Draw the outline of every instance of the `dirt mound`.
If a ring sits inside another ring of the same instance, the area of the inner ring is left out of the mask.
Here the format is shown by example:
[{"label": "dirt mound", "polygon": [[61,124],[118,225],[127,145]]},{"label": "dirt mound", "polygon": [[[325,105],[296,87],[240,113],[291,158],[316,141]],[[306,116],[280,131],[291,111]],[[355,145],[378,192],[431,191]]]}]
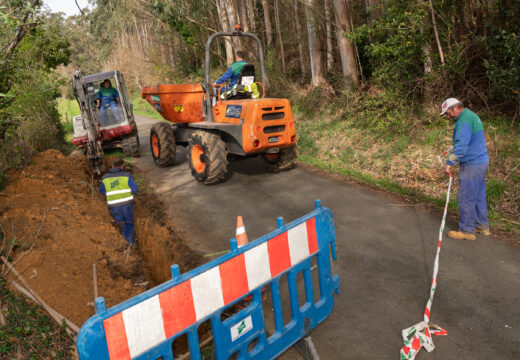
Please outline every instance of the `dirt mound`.
[{"label": "dirt mound", "polygon": [[177,262],[184,272],[199,264],[198,256],[183,245],[164,212],[163,207],[153,194],[140,184],[140,192],[144,192],[136,197],[136,229],[137,249],[127,253],[127,244],[110,214],[104,199],[97,191],[99,182],[87,170],[87,164],[84,158],[66,157],[57,151],[49,150],[34,158],[34,164],[20,171],[11,171],[9,184],[0,195],[0,219],[3,255],[8,255],[15,267],[45,301],[56,310],[80,327],[95,311],[89,303],[93,302],[93,287],[92,264],[96,264],[97,270],[99,295],[104,297],[108,308],[143,291],[149,287],[170,278],[170,265]]}]

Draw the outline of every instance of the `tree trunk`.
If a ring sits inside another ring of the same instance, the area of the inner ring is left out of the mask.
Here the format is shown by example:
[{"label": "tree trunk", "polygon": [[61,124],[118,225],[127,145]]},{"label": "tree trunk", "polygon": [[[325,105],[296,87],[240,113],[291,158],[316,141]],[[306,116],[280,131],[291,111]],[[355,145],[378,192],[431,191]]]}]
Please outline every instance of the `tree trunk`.
[{"label": "tree trunk", "polygon": [[[235,25],[240,24],[239,20],[238,13],[235,7],[234,1],[232,0],[224,0],[225,7],[227,12],[230,31],[234,31],[234,29]],[[237,37],[233,37],[232,39],[235,50],[243,50],[242,42],[241,38]]]},{"label": "tree trunk", "polygon": [[324,0],[324,6],[326,22],[326,42],[327,46],[326,61],[326,67],[329,72],[332,68],[334,59],[333,58],[333,52],[332,33],[330,19],[331,21],[330,10],[330,6],[329,1],[331,0]]},{"label": "tree trunk", "polygon": [[[433,65],[431,56],[431,52],[430,48],[429,43],[427,43],[422,46],[422,51],[424,59],[424,64],[423,62],[424,70],[424,75],[426,76],[430,75],[433,71]],[[424,34],[425,30],[425,25],[427,25],[427,18],[424,18],[424,23],[420,25],[419,29],[421,34]],[[425,4],[424,0],[417,0],[419,7],[423,7],[426,5]],[[427,91],[428,93],[428,88]]]},{"label": "tree trunk", "polygon": [[31,22],[33,19],[36,12],[35,10],[40,8],[42,4],[42,0],[36,0],[32,3],[31,8],[27,9],[19,25],[16,33],[14,37],[4,49],[0,53],[0,55],[4,57],[4,60],[7,60],[11,57],[19,43],[20,43],[26,34],[36,25],[36,20],[35,22]]},{"label": "tree trunk", "polygon": [[255,17],[254,12],[253,1],[251,0],[246,0],[247,14],[248,14],[250,29],[251,27],[251,32],[255,33],[256,31]]},{"label": "tree trunk", "polygon": [[[218,14],[223,31],[226,32],[230,31],[229,26],[228,20],[227,13],[223,5],[223,0],[217,0],[216,2]],[[228,68],[232,64],[234,60],[232,44],[231,40],[228,38],[224,38],[225,47],[226,51],[226,59]]]},{"label": "tree trunk", "polygon": [[174,47],[175,35],[170,35],[168,38],[167,43],[169,55],[170,65],[170,66],[173,70],[175,67],[175,56]]},{"label": "tree trunk", "polygon": [[282,72],[284,73],[286,72],[285,63],[284,47],[281,34],[281,30],[279,14],[279,0],[275,0],[275,20],[280,48],[282,65]]},{"label": "tree trunk", "polygon": [[138,40],[140,47],[142,53],[145,54],[145,48],[144,50],[143,40],[142,42],[140,31],[137,24],[136,18],[134,14],[132,14],[133,22],[134,22],[135,30]]},{"label": "tree trunk", "polygon": [[267,50],[271,50],[273,46],[273,40],[272,27],[270,17],[270,7],[269,0],[262,0],[262,2],[264,13],[264,18],[266,31],[267,43]]},{"label": "tree trunk", "polygon": [[439,37],[436,21],[435,16],[432,0],[429,0],[429,5],[431,13],[432,23],[436,40],[439,52],[441,64],[445,64],[443,51]]},{"label": "tree trunk", "polygon": [[246,0],[240,0],[240,9],[241,13],[240,18],[242,27],[245,32],[249,32],[249,27],[247,15]]},{"label": "tree trunk", "polygon": [[323,68],[322,61],[319,50],[319,45],[316,34],[315,20],[311,9],[314,7],[314,0],[306,0],[306,4],[305,9],[307,26],[308,34],[309,50],[311,65],[312,86],[317,87],[322,85],[326,83],[323,73]]},{"label": "tree trunk", "polygon": [[302,74],[308,74],[307,70],[306,61],[304,54],[303,43],[304,42],[302,32],[301,26],[299,20],[298,1],[300,0],[294,0],[294,13],[296,25],[297,34],[298,42],[298,47],[301,70]]},{"label": "tree trunk", "polygon": [[352,27],[351,12],[345,0],[333,0],[333,2],[336,14],[336,23],[339,25],[336,28],[336,34],[341,59],[343,74],[345,78],[347,86],[351,87],[355,87],[359,86],[359,73],[357,63],[355,46],[351,42],[349,39],[344,36],[344,33],[352,31]]}]

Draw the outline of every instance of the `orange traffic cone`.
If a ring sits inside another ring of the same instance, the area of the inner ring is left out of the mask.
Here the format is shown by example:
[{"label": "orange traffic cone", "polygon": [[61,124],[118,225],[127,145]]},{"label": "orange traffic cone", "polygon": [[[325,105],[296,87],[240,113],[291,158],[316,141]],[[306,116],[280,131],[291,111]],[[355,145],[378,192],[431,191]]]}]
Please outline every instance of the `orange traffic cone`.
[{"label": "orange traffic cone", "polygon": [[[237,220],[236,237],[238,247],[244,246],[248,243],[248,239],[243,222],[242,216],[237,216]],[[248,295],[241,300],[235,305],[240,309],[244,309],[250,305],[253,299],[252,295]],[[262,300],[265,300],[266,296],[266,291],[264,286],[261,291],[262,296]]]},{"label": "orange traffic cone", "polygon": [[242,216],[237,216],[237,220],[236,237],[238,247],[240,247],[248,243],[248,240],[247,236],[243,222]]}]

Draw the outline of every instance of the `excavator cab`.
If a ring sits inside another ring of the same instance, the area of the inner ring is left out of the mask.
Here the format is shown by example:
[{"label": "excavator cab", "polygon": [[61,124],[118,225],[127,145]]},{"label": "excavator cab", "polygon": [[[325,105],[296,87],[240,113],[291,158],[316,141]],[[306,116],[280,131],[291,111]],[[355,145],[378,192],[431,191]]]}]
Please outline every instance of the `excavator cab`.
[{"label": "excavator cab", "polygon": [[[118,70],[83,76],[80,70],[74,73],[72,84],[73,93],[80,107],[81,115],[76,116],[73,120],[74,135],[71,141],[81,149],[85,150],[91,164],[92,169],[97,173],[102,173],[104,164],[103,157],[103,151],[112,148],[121,147],[126,156],[139,157],[139,140],[133,112],[133,106],[127,91],[123,75]],[[104,109],[98,108],[97,101],[100,96],[100,88],[108,79],[118,96],[118,101]]]}]

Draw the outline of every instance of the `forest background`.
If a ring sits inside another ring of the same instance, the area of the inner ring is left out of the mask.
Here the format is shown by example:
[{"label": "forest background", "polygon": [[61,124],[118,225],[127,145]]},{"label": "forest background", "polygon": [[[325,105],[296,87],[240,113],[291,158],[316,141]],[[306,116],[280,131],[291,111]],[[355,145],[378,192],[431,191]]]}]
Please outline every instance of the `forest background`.
[{"label": "forest background", "polygon": [[[7,183],[9,168],[26,166],[35,153],[53,147],[67,153],[71,146],[66,140],[66,133],[71,130],[70,118],[77,113],[69,85],[74,69],[89,73],[115,69],[122,71],[131,88],[135,112],[150,116],[154,110],[140,99],[140,87],[151,84],[200,82],[203,78],[205,44],[211,34],[218,31],[231,31],[236,23],[261,38],[265,50],[269,97],[289,97],[297,118],[299,159],[325,171],[410,196],[415,200],[442,204],[448,181],[437,156],[451,146],[452,122],[439,116],[440,105],[446,97],[457,97],[482,117],[491,160],[488,176],[488,197],[492,226],[509,231],[517,238],[520,233],[520,139],[519,131],[520,99],[520,0],[140,0],[96,0],[78,15],[69,17],[48,11],[41,0],[0,0],[0,185]],[[212,79],[216,79],[233,62],[233,50],[244,49],[248,61],[254,63],[257,58],[255,46],[244,39],[217,42],[212,48]]]}]

